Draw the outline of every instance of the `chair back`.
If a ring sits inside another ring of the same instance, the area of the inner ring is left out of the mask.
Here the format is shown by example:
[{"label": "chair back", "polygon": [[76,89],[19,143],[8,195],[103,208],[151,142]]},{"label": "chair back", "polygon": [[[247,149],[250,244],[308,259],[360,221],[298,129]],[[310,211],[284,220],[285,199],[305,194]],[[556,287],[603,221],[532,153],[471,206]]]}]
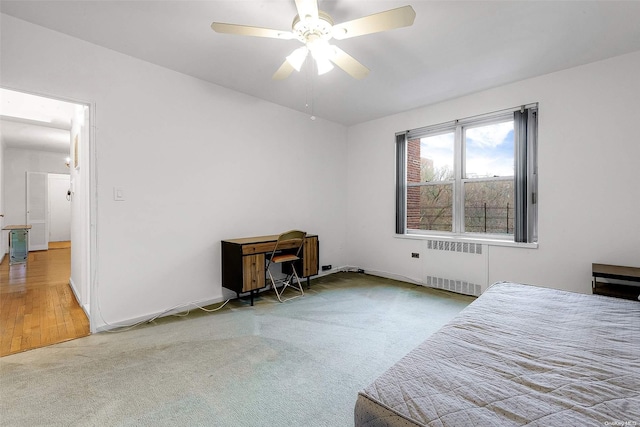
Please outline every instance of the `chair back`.
[{"label": "chair back", "polygon": [[279,235],[277,240],[273,251],[269,259],[269,264],[271,259],[275,256],[278,251],[286,250],[290,250],[295,253],[296,256],[299,256],[303,246],[304,241],[306,237],[306,232],[298,230],[290,230]]}]

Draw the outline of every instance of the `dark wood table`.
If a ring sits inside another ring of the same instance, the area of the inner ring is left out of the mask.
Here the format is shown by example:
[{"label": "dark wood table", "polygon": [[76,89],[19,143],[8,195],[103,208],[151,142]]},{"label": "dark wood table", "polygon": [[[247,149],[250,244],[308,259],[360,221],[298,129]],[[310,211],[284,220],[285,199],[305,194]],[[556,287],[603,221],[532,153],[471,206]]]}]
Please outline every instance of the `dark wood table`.
[{"label": "dark wood table", "polygon": [[[592,274],[593,278],[592,285],[592,292],[596,294],[609,296],[639,301],[640,296],[640,268],[615,265],[592,263]],[[611,279],[626,282],[624,283],[597,280],[600,278]]]}]

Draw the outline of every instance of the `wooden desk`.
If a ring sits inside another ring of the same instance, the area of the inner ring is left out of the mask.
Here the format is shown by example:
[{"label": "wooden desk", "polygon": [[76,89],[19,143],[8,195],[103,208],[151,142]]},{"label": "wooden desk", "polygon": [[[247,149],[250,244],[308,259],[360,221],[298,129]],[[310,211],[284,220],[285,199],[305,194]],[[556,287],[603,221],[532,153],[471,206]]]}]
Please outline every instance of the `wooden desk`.
[{"label": "wooden desk", "polygon": [[[265,256],[274,250],[278,235],[263,236],[232,239],[221,241],[222,249],[222,286],[235,292],[238,296],[242,293],[251,292],[251,302],[253,306],[253,295],[266,286],[265,273]],[[318,274],[319,266],[319,243],[317,235],[306,235],[301,254],[301,260],[296,263],[295,268],[301,278],[307,278],[308,285],[310,276]],[[287,249],[286,246],[279,246],[283,249]]]},{"label": "wooden desk", "polygon": [[[613,265],[592,263],[592,274],[593,278],[592,285],[592,293],[597,294],[604,295],[633,300],[638,300],[640,293],[640,268],[634,267],[629,267]],[[629,282],[638,282],[638,285],[629,283],[625,284],[619,283],[613,283],[598,281],[597,278],[604,278],[622,280]]]}]

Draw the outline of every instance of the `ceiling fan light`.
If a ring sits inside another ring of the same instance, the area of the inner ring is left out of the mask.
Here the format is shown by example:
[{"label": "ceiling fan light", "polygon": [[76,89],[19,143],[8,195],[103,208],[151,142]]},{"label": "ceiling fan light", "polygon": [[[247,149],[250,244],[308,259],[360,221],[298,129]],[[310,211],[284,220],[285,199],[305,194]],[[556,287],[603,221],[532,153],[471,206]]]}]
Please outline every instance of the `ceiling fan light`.
[{"label": "ceiling fan light", "polygon": [[286,57],[287,62],[297,71],[299,72],[308,54],[308,49],[304,46],[293,51],[290,55]]},{"label": "ceiling fan light", "polygon": [[329,41],[319,38],[318,38],[308,42],[307,46],[311,52],[314,59],[319,60],[330,60],[334,57],[335,53],[335,49],[327,42]]},{"label": "ceiling fan light", "polygon": [[330,71],[334,68],[333,65],[328,59],[324,58],[314,58],[316,61],[318,71],[318,75],[322,75]]}]

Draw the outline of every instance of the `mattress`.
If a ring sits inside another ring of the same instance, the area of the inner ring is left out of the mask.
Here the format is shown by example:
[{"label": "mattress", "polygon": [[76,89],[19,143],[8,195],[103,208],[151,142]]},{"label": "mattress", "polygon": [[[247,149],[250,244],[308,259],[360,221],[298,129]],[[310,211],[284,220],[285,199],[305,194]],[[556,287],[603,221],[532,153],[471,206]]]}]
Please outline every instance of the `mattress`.
[{"label": "mattress", "polygon": [[514,283],[496,283],[453,320],[411,352],[358,394],[355,409],[355,426],[360,427],[403,426],[564,426],[640,425],[640,303],[603,296],[580,294]]}]

